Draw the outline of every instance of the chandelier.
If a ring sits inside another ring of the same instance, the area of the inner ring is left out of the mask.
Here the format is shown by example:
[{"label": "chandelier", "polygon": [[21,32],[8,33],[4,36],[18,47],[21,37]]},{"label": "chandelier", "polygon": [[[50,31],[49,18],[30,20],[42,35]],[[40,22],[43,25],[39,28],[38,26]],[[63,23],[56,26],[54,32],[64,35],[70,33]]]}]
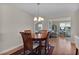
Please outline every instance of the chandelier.
[{"label": "chandelier", "polygon": [[44,17],[43,19],[40,15],[39,17],[39,7],[40,3],[37,3],[37,10],[36,17],[34,17],[34,21],[39,21],[37,22],[44,21]]}]

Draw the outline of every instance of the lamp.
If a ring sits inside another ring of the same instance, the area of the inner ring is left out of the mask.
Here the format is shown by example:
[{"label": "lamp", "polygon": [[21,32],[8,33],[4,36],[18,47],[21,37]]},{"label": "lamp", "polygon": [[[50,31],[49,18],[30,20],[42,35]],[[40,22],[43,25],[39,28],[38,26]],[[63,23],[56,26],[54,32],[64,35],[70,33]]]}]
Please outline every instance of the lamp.
[{"label": "lamp", "polygon": [[43,19],[40,15],[39,17],[39,7],[40,3],[37,3],[37,8],[38,6],[37,10],[37,14],[35,18],[34,16],[34,21],[39,21],[37,22],[44,21],[44,17]]}]

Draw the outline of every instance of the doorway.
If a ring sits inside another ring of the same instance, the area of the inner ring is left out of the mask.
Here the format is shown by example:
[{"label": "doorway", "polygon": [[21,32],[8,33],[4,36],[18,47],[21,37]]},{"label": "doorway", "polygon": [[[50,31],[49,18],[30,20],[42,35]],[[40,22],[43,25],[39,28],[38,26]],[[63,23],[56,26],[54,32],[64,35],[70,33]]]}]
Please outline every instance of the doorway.
[{"label": "doorway", "polygon": [[71,36],[71,21],[49,21],[48,24],[49,22],[48,27],[48,31],[54,33],[50,36],[58,36],[62,34],[66,37],[70,38]]}]

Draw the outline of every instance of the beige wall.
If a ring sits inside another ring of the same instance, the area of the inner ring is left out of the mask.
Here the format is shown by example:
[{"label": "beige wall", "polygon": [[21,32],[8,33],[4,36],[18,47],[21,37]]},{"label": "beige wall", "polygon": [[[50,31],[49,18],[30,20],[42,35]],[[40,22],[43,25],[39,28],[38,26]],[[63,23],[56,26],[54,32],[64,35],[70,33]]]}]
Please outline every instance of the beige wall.
[{"label": "beige wall", "polygon": [[[78,46],[79,48],[79,10],[77,10],[72,16],[72,43],[74,40],[74,43],[75,41]],[[75,37],[76,36],[78,37]]]},{"label": "beige wall", "polygon": [[1,5],[0,8],[0,50],[3,50],[1,49],[2,47],[2,40],[3,42],[2,37],[2,32],[1,34],[2,30],[2,22],[3,16],[2,18],[3,13],[2,10],[3,12],[2,7]]},{"label": "beige wall", "polygon": [[21,10],[20,10],[15,7],[11,5],[4,4],[0,4],[0,52],[6,50],[17,46],[21,44],[22,44],[22,40],[19,32],[24,30],[25,29],[32,29],[33,31],[33,17],[25,12]]}]

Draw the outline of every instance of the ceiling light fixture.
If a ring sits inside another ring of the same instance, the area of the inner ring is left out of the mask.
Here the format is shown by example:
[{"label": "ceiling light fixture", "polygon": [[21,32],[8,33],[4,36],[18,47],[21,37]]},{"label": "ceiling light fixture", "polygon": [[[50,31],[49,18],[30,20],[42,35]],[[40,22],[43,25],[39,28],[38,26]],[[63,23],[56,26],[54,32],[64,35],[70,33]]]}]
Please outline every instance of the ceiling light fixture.
[{"label": "ceiling light fixture", "polygon": [[43,19],[40,15],[39,17],[39,7],[40,3],[37,3],[37,10],[36,17],[34,17],[34,21],[39,21],[37,22],[44,21],[44,17]]}]

